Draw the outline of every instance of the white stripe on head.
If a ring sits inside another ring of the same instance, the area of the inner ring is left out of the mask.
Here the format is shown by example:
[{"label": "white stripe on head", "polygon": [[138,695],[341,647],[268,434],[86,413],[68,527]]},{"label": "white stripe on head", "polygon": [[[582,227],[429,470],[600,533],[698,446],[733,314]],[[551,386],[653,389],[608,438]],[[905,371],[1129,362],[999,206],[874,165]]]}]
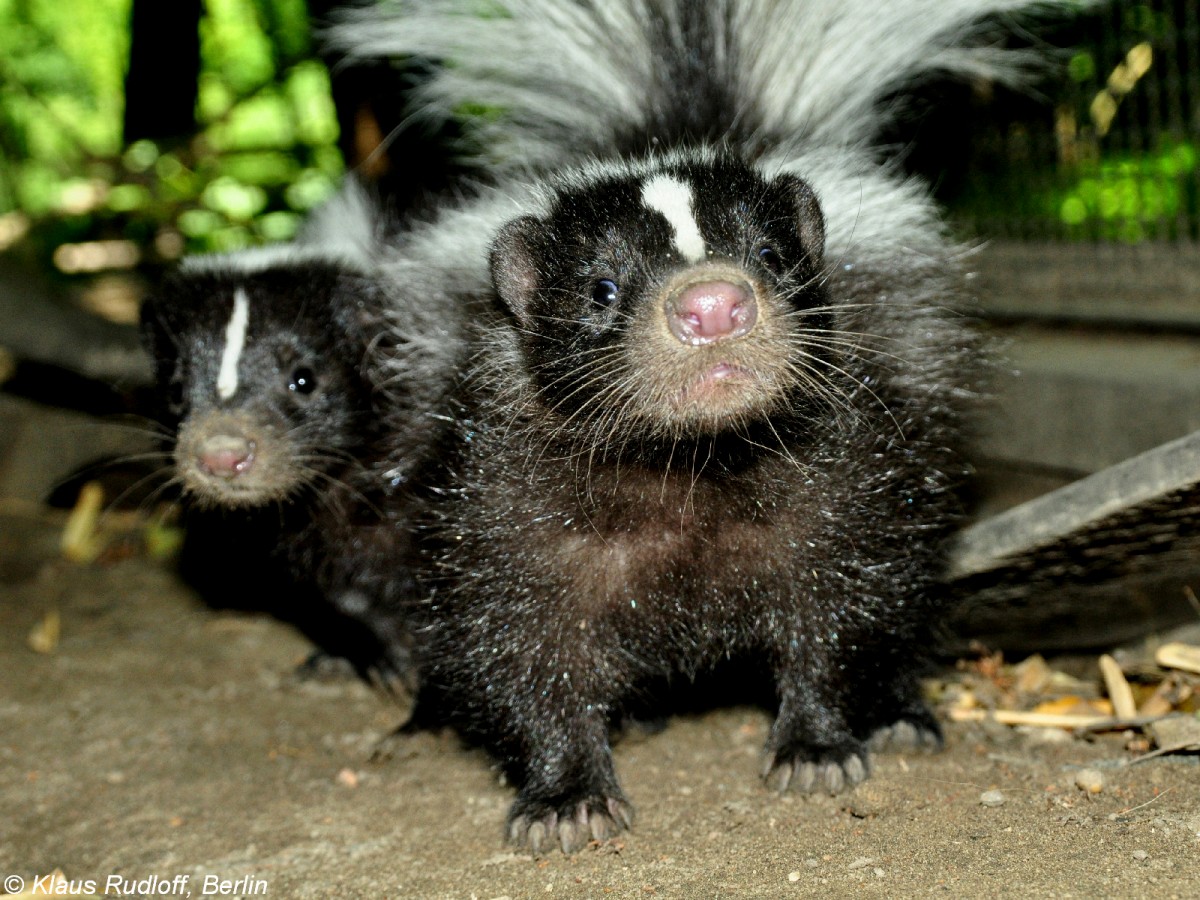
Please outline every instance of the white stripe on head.
[{"label": "white stripe on head", "polygon": [[217,393],[222,400],[227,400],[236,393],[238,386],[238,365],[244,346],[248,323],[248,300],[243,288],[238,288],[234,294],[233,311],[225,331],[225,345],[222,356],[217,381]]},{"label": "white stripe on head", "polygon": [[669,175],[658,174],[645,183],[642,192],[642,201],[645,206],[662,214],[674,230],[674,245],[681,255],[691,262],[698,262],[706,257],[706,245],[693,214],[691,189],[687,184]]}]

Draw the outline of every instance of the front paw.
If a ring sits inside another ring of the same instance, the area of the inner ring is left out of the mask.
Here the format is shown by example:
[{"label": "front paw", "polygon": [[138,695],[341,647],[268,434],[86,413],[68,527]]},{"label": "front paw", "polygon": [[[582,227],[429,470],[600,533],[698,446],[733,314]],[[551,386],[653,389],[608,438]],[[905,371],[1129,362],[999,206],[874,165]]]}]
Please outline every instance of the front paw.
[{"label": "front paw", "polygon": [[870,771],[868,754],[860,744],[855,743],[841,748],[794,748],[789,751],[781,750],[769,752],[762,771],[763,777],[769,787],[782,794],[790,789],[807,794],[823,792],[834,796],[866,780]]},{"label": "front paw", "polygon": [[529,849],[537,855],[556,845],[566,854],[583,848],[591,840],[603,841],[632,827],[633,807],[620,796],[598,796],[558,805],[537,801],[517,801],[509,815],[508,840],[517,847]]}]

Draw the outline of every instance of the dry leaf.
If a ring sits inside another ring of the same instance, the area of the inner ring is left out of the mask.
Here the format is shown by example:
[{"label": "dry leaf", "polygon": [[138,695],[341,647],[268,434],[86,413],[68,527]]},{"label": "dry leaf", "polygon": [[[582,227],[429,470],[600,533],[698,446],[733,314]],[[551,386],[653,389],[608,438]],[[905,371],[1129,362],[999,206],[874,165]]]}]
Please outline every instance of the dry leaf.
[{"label": "dry leaf", "polygon": [[1042,693],[1049,684],[1053,674],[1051,669],[1042,656],[1036,654],[1027,658],[1011,668],[1015,679],[1015,687],[1018,693],[1029,695]]},{"label": "dry leaf", "polygon": [[90,563],[99,556],[102,546],[97,530],[97,522],[104,503],[104,494],[102,486],[96,482],[88,482],[81,490],[75,506],[72,510],[64,527],[60,546],[64,557],[75,563]]},{"label": "dry leaf", "polygon": [[1082,697],[1072,695],[1044,702],[1036,706],[1033,711],[1040,714],[1070,716],[1113,716],[1113,705],[1109,700],[1097,699],[1089,700]]},{"label": "dry leaf", "polygon": [[1162,645],[1156,652],[1155,657],[1156,663],[1165,668],[1172,668],[1200,674],[1200,647],[1190,645],[1179,642],[1173,642]]},{"label": "dry leaf", "polygon": [[1120,666],[1112,656],[1106,654],[1099,657],[1099,665],[1108,695],[1110,699],[1116,716],[1125,719],[1133,718],[1137,713],[1137,706],[1134,700],[1132,690],[1122,671]]},{"label": "dry leaf", "polygon": [[49,654],[54,652],[58,647],[61,635],[61,616],[57,610],[50,610],[45,615],[31,630],[27,639],[28,646],[34,651],[41,654]]}]

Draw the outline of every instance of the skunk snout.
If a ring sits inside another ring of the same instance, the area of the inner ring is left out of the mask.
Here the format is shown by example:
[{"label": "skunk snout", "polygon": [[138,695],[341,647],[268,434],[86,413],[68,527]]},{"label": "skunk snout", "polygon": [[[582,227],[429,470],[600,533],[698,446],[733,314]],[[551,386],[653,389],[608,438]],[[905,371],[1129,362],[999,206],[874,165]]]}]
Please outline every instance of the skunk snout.
[{"label": "skunk snout", "polygon": [[196,462],[199,469],[209,475],[217,478],[232,479],[248,471],[253,465],[255,459],[256,441],[239,433],[217,433],[204,438],[196,448]]},{"label": "skunk snout", "polygon": [[739,337],[751,331],[757,320],[757,304],[753,290],[748,283],[722,280],[703,280],[684,285],[668,295],[665,306],[668,327],[673,335],[684,344],[696,346]]}]

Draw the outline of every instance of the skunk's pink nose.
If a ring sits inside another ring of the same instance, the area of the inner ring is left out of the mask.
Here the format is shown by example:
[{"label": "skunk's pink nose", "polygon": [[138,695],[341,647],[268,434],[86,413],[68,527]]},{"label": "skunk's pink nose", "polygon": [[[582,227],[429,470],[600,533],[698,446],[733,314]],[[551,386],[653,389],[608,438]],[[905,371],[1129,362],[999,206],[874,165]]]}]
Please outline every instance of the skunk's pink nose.
[{"label": "skunk's pink nose", "polygon": [[671,332],[682,342],[692,345],[705,344],[741,336],[750,331],[756,322],[757,309],[753,291],[748,285],[719,280],[692,283],[671,295],[666,304],[667,321]]}]

